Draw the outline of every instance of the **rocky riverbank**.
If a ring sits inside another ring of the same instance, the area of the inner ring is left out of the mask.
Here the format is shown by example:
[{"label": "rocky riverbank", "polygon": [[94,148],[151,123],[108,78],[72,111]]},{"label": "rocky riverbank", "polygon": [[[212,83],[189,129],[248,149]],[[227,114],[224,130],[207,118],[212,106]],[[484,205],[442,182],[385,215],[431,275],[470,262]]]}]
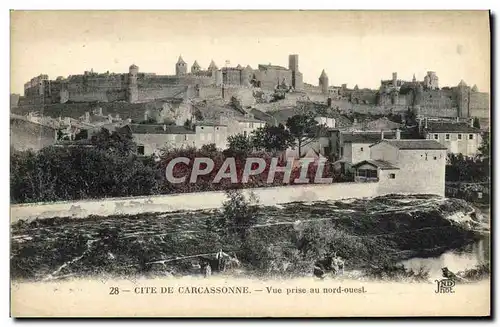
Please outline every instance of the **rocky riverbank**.
[{"label": "rocky riverbank", "polygon": [[[37,220],[29,222],[20,221],[12,225],[11,266],[12,279],[44,280],[72,276],[78,277],[107,275],[124,277],[158,275],[187,275],[196,273],[192,270],[198,255],[215,252],[219,249],[235,253],[242,263],[239,271],[243,274],[263,277],[277,276],[286,277],[311,275],[314,261],[327,253],[334,251],[346,260],[346,271],[368,271],[373,268],[388,267],[399,261],[416,256],[440,254],[447,250],[459,247],[479,239],[480,235],[488,231],[488,224],[479,211],[463,200],[455,199],[445,199],[433,196],[404,196],[393,195],[369,199],[357,199],[342,201],[305,203],[299,202],[273,207],[259,207],[256,214],[257,223],[252,226],[248,239],[242,244],[220,236],[213,224],[221,214],[218,210],[193,211],[126,216],[90,217],[85,219],[59,218]],[[149,263],[164,259],[168,261],[159,268]]]}]

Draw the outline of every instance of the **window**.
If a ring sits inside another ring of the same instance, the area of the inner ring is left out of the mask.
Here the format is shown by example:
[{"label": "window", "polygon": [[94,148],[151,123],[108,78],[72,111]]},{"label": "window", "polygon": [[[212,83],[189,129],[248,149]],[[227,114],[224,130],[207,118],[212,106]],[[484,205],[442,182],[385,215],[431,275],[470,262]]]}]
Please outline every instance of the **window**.
[{"label": "window", "polygon": [[377,178],[377,170],[369,169],[359,169],[358,171],[358,175],[359,177],[370,178]]},{"label": "window", "polygon": [[364,151],[363,147],[361,147],[360,150],[362,153]]},{"label": "window", "polygon": [[188,137],[186,133],[184,136],[184,140],[187,141],[188,139]]},{"label": "window", "polygon": [[389,175],[389,179],[395,179],[395,174],[394,173],[390,173]]},{"label": "window", "polygon": [[434,134],[434,139],[438,140],[436,139],[438,139],[438,134]]},{"label": "window", "polygon": [[469,134],[469,138],[470,140],[474,139],[474,135],[473,134]]},{"label": "window", "polygon": [[446,134],[445,137],[446,140],[449,140],[450,138],[450,134]]},{"label": "window", "polygon": [[139,145],[137,148],[137,151],[139,155],[144,155],[144,147],[143,145]]},{"label": "window", "polygon": [[247,131],[244,131],[243,135],[244,133],[244,137],[247,137]]},{"label": "window", "polygon": [[461,140],[462,138],[462,134],[458,134],[458,140]]},{"label": "window", "polygon": [[437,158],[438,157],[434,156],[434,160],[437,160]]}]

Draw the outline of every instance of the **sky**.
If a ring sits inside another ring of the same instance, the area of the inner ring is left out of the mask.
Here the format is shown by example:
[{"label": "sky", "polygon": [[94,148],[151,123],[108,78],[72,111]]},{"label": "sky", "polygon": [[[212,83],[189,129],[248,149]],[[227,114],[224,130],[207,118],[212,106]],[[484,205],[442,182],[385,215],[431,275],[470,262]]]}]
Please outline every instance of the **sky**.
[{"label": "sky", "polygon": [[397,72],[400,79],[411,80],[415,73],[417,80],[423,80],[427,71],[436,71],[440,86],[456,86],[462,79],[469,85],[477,85],[480,91],[490,92],[490,48],[489,15],[487,11],[246,11],[12,11],[11,16],[11,93],[23,93],[23,85],[33,77],[43,73],[54,79],[58,76],[81,74],[85,71],[126,73],[131,64],[138,64],[140,72],[153,72],[159,74],[174,74],[176,62],[180,54],[190,67],[195,60],[206,69],[212,59],[221,67],[227,59],[231,66],[242,65],[274,64],[288,67],[288,54],[299,54],[299,70],[303,73],[305,82],[316,85],[321,71],[325,69],[331,86],[347,83],[349,87],[378,88],[382,79],[392,79],[392,72]]}]

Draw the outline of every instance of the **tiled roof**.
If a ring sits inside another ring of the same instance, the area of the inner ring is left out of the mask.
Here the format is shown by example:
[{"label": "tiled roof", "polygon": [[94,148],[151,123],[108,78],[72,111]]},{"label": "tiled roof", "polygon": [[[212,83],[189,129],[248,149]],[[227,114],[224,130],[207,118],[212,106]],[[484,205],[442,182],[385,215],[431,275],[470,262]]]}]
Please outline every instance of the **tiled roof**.
[{"label": "tiled roof", "polygon": [[382,160],[365,160],[363,161],[362,161],[353,165],[353,167],[357,167],[367,163],[372,165],[383,170],[386,170],[399,169],[399,168],[386,161]]},{"label": "tiled roof", "polygon": [[[344,143],[352,143],[371,144],[376,143],[381,140],[381,133],[377,132],[378,133],[373,133],[366,132],[362,133],[342,133],[342,138]],[[395,138],[395,133],[388,132],[384,132],[384,139],[391,139]]]},{"label": "tiled roof", "polygon": [[130,129],[133,134],[195,134],[195,131],[187,129],[183,126],[169,125],[168,124],[164,130],[164,125],[156,124],[158,125],[148,124],[131,124],[126,126]]},{"label": "tiled roof", "polygon": [[215,121],[199,121],[201,122],[196,122],[196,124],[194,125],[201,126],[227,126],[227,124],[223,124],[219,122]]},{"label": "tiled roof", "polygon": [[451,123],[433,123],[429,122],[427,126],[428,126],[427,131],[432,133],[433,132],[440,133],[444,132],[459,133],[481,133],[480,129],[474,128],[467,124]]},{"label": "tiled roof", "polygon": [[234,117],[235,120],[239,122],[252,122],[263,123],[267,123],[264,121],[253,118],[247,117],[236,116],[238,117]]},{"label": "tiled roof", "polygon": [[[385,142],[394,146],[401,150],[421,150],[425,149],[446,150],[447,147],[438,142],[433,140],[423,139],[402,139],[404,140],[398,139],[400,140],[384,140],[381,142]],[[374,144],[370,146],[374,146]]]}]

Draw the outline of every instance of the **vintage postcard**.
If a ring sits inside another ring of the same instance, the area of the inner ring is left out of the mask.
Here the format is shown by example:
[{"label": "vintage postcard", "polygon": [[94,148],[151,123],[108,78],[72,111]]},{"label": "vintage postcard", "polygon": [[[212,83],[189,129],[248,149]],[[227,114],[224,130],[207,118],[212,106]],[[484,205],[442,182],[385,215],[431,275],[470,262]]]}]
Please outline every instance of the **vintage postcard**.
[{"label": "vintage postcard", "polygon": [[10,175],[10,248],[11,316],[16,317],[395,317],[490,316],[491,261],[490,256],[490,13],[486,11],[15,11],[11,11]]}]

